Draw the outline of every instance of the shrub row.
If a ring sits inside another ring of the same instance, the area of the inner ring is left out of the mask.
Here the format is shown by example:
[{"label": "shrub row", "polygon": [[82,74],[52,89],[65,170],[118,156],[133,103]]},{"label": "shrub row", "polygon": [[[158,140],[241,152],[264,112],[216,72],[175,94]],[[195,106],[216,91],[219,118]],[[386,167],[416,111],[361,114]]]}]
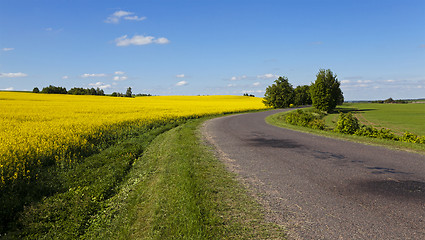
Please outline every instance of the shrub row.
[{"label": "shrub row", "polygon": [[390,129],[386,129],[384,128],[378,129],[372,126],[360,125],[357,118],[350,113],[340,113],[339,120],[338,118],[337,127],[333,130],[336,132],[353,135],[370,137],[373,138],[385,139],[404,142],[418,143],[425,144],[425,136],[419,136],[415,134],[409,132],[405,132],[402,136],[398,136],[393,133]]},{"label": "shrub row", "polygon": [[[398,136],[389,129],[382,128],[380,129],[371,126],[361,125],[356,117],[355,118],[351,112],[347,113],[340,113],[336,128],[334,130],[335,132],[352,135],[369,137],[374,138],[392,140],[396,141],[405,142],[425,144],[425,136],[419,136],[415,134],[409,132],[405,132],[402,136]],[[325,130],[325,124],[322,118],[326,115],[324,113],[317,110],[313,110],[305,111],[299,109],[285,115],[285,121],[290,124],[304,127],[308,127],[314,129]]]}]

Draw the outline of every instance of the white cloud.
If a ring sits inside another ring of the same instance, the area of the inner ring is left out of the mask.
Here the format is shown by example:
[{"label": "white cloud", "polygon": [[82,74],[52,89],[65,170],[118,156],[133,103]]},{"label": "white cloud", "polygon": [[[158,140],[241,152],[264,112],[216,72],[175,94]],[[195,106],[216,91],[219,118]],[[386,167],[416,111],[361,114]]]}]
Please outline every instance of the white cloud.
[{"label": "white cloud", "polygon": [[116,81],[123,81],[128,79],[128,77],[126,76],[114,76],[113,80]]},{"label": "white cloud", "polygon": [[63,76],[62,79],[69,79],[69,76]]},{"label": "white cloud", "polygon": [[175,76],[178,78],[184,78],[185,76],[185,74],[179,74]]},{"label": "white cloud", "polygon": [[107,23],[113,23],[117,24],[122,19],[133,21],[141,21],[146,19],[146,17],[139,17],[132,12],[125,11],[121,10],[119,10],[110,15],[105,21]]},{"label": "white cloud", "polygon": [[169,43],[169,40],[165,38],[160,37],[162,38],[155,39],[155,37],[151,36],[135,35],[131,38],[127,38],[129,37],[126,35],[125,35],[115,39],[116,45],[116,46],[120,46],[139,45],[145,45],[154,43],[159,44],[165,44]]},{"label": "white cloud", "polygon": [[116,75],[123,75],[126,73],[122,71],[117,71],[113,73]]},{"label": "white cloud", "polygon": [[181,81],[177,83],[176,82],[176,86],[183,86],[188,85],[188,82],[186,81]]},{"label": "white cloud", "polygon": [[251,85],[255,86],[259,86],[260,84],[260,82],[256,82]]},{"label": "white cloud", "polygon": [[49,28],[44,29],[47,31],[53,31],[53,28],[49,27]]},{"label": "white cloud", "polygon": [[267,79],[276,78],[276,80],[279,76],[274,74],[268,73],[267,74],[259,75],[257,75],[257,78],[262,79]]},{"label": "white cloud", "polygon": [[85,73],[87,74],[82,74],[81,76],[82,78],[95,77],[104,77],[108,75],[102,73],[98,74],[91,74]]},{"label": "white cloud", "polygon": [[235,84],[228,84],[227,87],[234,87],[238,85]]},{"label": "white cloud", "polygon": [[390,80],[385,80],[385,82],[391,83],[395,82],[395,80],[389,79]]},{"label": "white cloud", "polygon": [[369,80],[357,80],[357,83],[370,83],[373,81]]},{"label": "white cloud", "polygon": [[347,84],[351,82],[350,80],[342,80],[341,83],[343,84]]},{"label": "white cloud", "polygon": [[124,18],[124,19],[129,20],[137,21],[141,21],[146,19],[146,17],[131,16],[127,16],[125,17]]},{"label": "white cloud", "polygon": [[7,91],[11,91],[15,89],[12,87],[8,87],[10,88],[0,89],[0,90]]},{"label": "white cloud", "polygon": [[248,77],[245,75],[241,75],[243,76],[235,76],[231,77],[230,81],[231,80],[233,81],[245,79]]},{"label": "white cloud", "polygon": [[111,87],[111,85],[110,84],[106,84],[102,82],[97,82],[95,83],[90,83],[89,86],[96,87],[102,89],[112,88]]},{"label": "white cloud", "polygon": [[13,48],[3,48],[2,51],[6,51],[5,52],[7,51],[11,51],[15,49]]},{"label": "white cloud", "polygon": [[19,72],[17,73],[0,73],[0,77],[14,78],[17,77],[24,77],[28,76],[28,75],[24,73]]},{"label": "white cloud", "polygon": [[153,41],[156,43],[159,44],[168,44],[170,41],[166,38],[162,37],[160,38],[159,38]]},{"label": "white cloud", "polygon": [[238,92],[240,93],[263,93],[266,91],[262,90],[244,90],[242,91]]}]

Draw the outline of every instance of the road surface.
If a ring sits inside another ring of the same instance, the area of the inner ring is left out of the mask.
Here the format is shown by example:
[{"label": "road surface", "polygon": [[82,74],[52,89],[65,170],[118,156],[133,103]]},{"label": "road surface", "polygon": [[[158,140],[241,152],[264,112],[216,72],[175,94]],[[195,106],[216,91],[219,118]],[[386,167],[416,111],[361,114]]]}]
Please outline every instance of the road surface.
[{"label": "road surface", "polygon": [[237,172],[243,182],[248,184],[268,212],[267,217],[271,220],[288,228],[289,239],[425,239],[425,156],[417,154],[333,139],[271,126],[265,123],[265,117],[283,110],[272,111],[228,116],[207,121],[203,127],[204,136],[214,145],[220,156],[231,170]]}]

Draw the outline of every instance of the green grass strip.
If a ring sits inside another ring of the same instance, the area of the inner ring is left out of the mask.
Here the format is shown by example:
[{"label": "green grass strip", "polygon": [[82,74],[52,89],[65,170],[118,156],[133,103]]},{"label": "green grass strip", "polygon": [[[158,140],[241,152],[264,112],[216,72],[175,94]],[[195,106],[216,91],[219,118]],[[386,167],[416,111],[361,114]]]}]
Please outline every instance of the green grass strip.
[{"label": "green grass strip", "polygon": [[107,208],[93,220],[91,226],[83,238],[88,239],[284,239],[284,233],[282,228],[265,221],[260,206],[246,190],[214,155],[212,149],[204,144],[200,144],[199,127],[203,120],[193,120],[186,124],[173,129],[157,137],[148,148],[142,157],[135,161],[126,182],[117,195],[110,199]]}]

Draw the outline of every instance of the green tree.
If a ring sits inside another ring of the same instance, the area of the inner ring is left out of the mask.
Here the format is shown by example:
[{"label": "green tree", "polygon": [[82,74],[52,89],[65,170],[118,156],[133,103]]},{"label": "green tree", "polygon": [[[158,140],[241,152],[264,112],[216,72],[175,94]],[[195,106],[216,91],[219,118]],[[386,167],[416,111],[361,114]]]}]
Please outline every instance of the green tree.
[{"label": "green tree", "polygon": [[38,87],[35,87],[32,92],[35,93],[39,93],[40,91]]},{"label": "green tree", "polygon": [[132,92],[131,87],[128,87],[126,91],[125,97],[132,97]]},{"label": "green tree", "polygon": [[340,83],[337,78],[330,69],[327,70],[321,69],[316,76],[316,80],[310,87],[310,92],[312,101],[312,105],[317,109],[322,111],[331,112],[335,109],[336,106],[342,104],[344,100],[343,94],[340,88]]},{"label": "green tree", "polygon": [[50,85],[48,87],[44,87],[41,91],[41,93],[56,94],[67,94],[67,92],[66,88],[62,87],[58,87]]},{"label": "green tree", "polygon": [[305,105],[311,105],[312,103],[311,97],[310,94],[310,90],[308,85],[305,85],[301,86],[297,86],[294,90],[294,105],[300,106]]},{"label": "green tree", "polygon": [[266,89],[265,96],[263,100],[263,102],[266,106],[270,106],[274,108],[287,108],[291,104],[294,102],[294,90],[292,86],[286,77],[279,77],[278,79],[274,81],[275,83],[270,86],[269,85]]}]

